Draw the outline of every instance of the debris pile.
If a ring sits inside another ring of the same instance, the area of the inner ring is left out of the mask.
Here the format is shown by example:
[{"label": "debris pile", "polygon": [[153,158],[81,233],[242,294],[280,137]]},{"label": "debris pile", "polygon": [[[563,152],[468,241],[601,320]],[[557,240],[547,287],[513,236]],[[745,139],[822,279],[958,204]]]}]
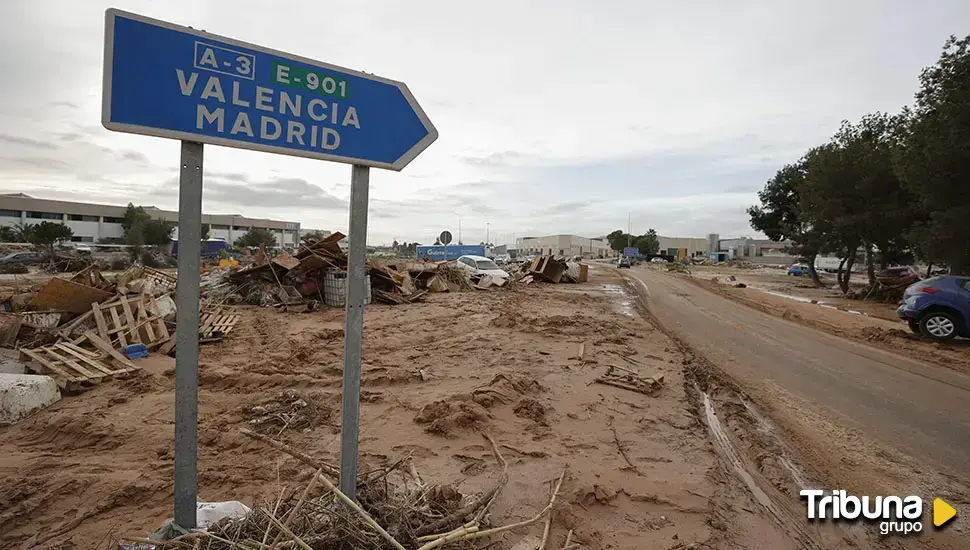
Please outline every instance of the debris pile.
[{"label": "debris pile", "polygon": [[[138,264],[113,278],[104,277],[97,264],[89,264],[71,276],[53,277],[43,285],[17,288],[16,292],[0,295],[0,346],[16,349],[26,371],[51,377],[63,393],[81,391],[111,378],[126,378],[137,374],[142,370],[131,360],[147,356],[148,352],[171,353],[175,346],[175,303],[173,298],[177,282],[175,275]],[[208,342],[222,340],[239,319],[239,315],[227,308],[202,304],[199,342]]]},{"label": "debris pile", "polygon": [[686,265],[680,262],[672,262],[667,264],[667,272],[676,272],[689,274],[691,273],[690,268]]},{"label": "debris pile", "polygon": [[328,420],[334,411],[325,405],[319,404],[311,397],[291,389],[288,389],[257,405],[243,406],[243,413],[254,430],[261,433],[271,433],[278,436],[287,430],[308,430],[316,426],[319,422]]},{"label": "debris pile", "polygon": [[[345,284],[333,285],[347,278],[348,259],[337,243],[345,236],[340,233],[335,233],[322,240],[304,243],[296,255],[281,254],[267,261],[259,257],[251,267],[234,271],[230,268],[211,273],[204,286],[203,297],[216,302],[244,302],[256,305],[278,307],[283,310],[293,312],[311,311],[323,303],[337,303],[327,297],[328,281],[336,299],[343,297]],[[410,303],[421,298],[424,292],[415,292],[413,288],[402,288],[404,282],[374,261],[369,261],[366,267],[373,299],[379,302],[393,304]]]},{"label": "debris pile", "polygon": [[463,495],[454,485],[433,483],[420,475],[409,455],[390,466],[359,475],[356,501],[343,493],[333,484],[338,472],[336,466],[321,461],[270,437],[243,428],[242,433],[295,458],[316,472],[303,490],[288,490],[243,515],[229,515],[202,530],[190,532],[166,541],[129,536],[120,541],[122,548],[144,548],[154,550],[185,548],[204,548],[212,550],[226,550],[238,548],[297,548],[325,550],[352,548],[359,550],[411,549],[426,550],[445,547],[476,548],[469,541],[527,528],[544,520],[547,534],[566,474],[564,469],[553,484],[548,504],[532,517],[503,526],[489,526],[489,512],[496,497],[508,483],[508,464],[494,440],[483,432],[500,469],[491,485],[478,495]]},{"label": "debris pile", "polygon": [[575,283],[586,282],[588,277],[588,265],[544,255],[539,255],[531,262],[520,264],[517,270],[511,275],[514,281],[527,285],[537,281],[552,283]]},{"label": "debris pile", "polygon": [[596,379],[595,382],[651,396],[655,395],[662,389],[664,382],[663,374],[657,377],[643,377],[634,371],[614,365],[610,365],[602,376]]}]

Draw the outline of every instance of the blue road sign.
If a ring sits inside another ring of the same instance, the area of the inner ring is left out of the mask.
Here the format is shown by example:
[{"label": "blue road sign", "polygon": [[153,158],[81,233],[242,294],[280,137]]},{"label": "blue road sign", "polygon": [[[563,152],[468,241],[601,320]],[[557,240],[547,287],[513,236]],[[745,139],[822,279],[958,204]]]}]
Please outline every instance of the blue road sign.
[{"label": "blue road sign", "polygon": [[106,13],[102,123],[111,130],[327,160],[399,171],[435,140],[439,134],[405,85],[406,84],[110,8]]},{"label": "blue road sign", "polygon": [[623,251],[623,255],[627,257],[635,257],[639,255],[639,249],[636,247],[624,247]]}]

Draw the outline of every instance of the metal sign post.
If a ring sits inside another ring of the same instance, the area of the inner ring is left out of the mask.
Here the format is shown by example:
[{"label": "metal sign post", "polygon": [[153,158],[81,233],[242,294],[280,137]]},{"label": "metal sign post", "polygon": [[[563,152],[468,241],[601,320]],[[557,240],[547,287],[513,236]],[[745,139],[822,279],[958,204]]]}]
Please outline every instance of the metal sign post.
[{"label": "metal sign post", "polygon": [[447,261],[447,247],[452,241],[452,234],[446,230],[441,232],[439,236],[439,240],[444,246],[444,252],[443,256],[442,261]]},{"label": "metal sign post", "polygon": [[182,140],[179,204],[179,241],[176,350],[175,523],[187,529],[196,526],[197,467],[199,280],[203,143],[353,164],[346,312],[345,361],[340,487],[348,496],[355,497],[358,436],[369,167],[400,171],[439,137],[437,131],[404,83],[120,10],[106,10],[102,97],[102,125],[109,130]]},{"label": "metal sign post", "polygon": [[349,226],[348,277],[345,301],[345,332],[342,400],[341,443],[339,489],[351,499],[356,499],[356,485],[358,464],[359,416],[361,374],[362,370],[362,344],[365,292],[366,260],[366,242],[369,184],[369,167],[354,165],[352,169]]},{"label": "metal sign post", "polygon": [[196,528],[198,395],[198,331],[200,320],[199,304],[201,237],[201,212],[203,173],[203,143],[182,141],[179,186],[178,234],[179,246],[177,263],[178,275],[176,302],[176,360],[174,474],[174,522],[184,529]]}]

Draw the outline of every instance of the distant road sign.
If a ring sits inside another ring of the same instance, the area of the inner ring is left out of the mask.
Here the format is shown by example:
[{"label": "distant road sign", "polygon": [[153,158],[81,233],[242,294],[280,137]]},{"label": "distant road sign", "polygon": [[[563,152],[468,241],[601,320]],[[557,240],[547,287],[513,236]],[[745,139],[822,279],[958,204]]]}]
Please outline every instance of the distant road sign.
[{"label": "distant road sign", "polygon": [[106,13],[102,123],[111,130],[320,159],[400,171],[437,138],[438,133],[405,84],[399,82],[110,8]]},{"label": "distant road sign", "polygon": [[624,247],[623,251],[623,255],[627,257],[634,257],[639,255],[639,249],[635,247]]},{"label": "distant road sign", "polygon": [[439,242],[444,245],[450,244],[453,238],[452,234],[446,230],[439,235]]}]

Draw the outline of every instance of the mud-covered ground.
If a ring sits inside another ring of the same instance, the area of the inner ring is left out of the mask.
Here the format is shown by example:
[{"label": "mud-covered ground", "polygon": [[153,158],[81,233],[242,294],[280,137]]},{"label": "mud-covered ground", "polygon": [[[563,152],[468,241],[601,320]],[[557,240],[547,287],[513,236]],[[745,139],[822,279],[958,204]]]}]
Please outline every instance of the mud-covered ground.
[{"label": "mud-covered ground", "polygon": [[[890,349],[896,353],[922,361],[928,361],[965,373],[970,373],[970,339],[957,338],[948,342],[932,342],[911,332],[907,325],[895,316],[896,304],[841,299],[837,297],[838,291],[812,288],[807,278],[786,277],[783,271],[777,273],[767,268],[750,270],[736,268],[703,266],[692,268],[692,274],[678,276],[749,307],[843,337]],[[820,303],[795,300],[791,296],[815,300]],[[735,288],[738,283],[746,284],[746,288]],[[735,281],[726,280],[734,275]]]},{"label": "mud-covered ground", "polygon": [[[425,303],[396,306],[368,305],[366,315],[360,440],[362,471],[386,465],[410,453],[423,479],[452,484],[468,496],[491,485],[498,471],[482,431],[493,436],[510,464],[510,480],[492,510],[493,525],[530,518],[547,503],[549,481],[568,470],[553,524],[550,547],[561,548],[568,528],[576,530],[573,540],[591,549],[796,547],[790,535],[777,527],[721,458],[698,414],[698,396],[684,377],[684,356],[676,345],[641,316],[633,298],[611,269],[597,268],[589,283],[578,285],[533,285],[518,289],[430,295]],[[141,361],[145,375],[128,381],[112,381],[59,403],[0,432],[0,548],[112,549],[122,535],[142,536],[172,517],[174,360],[156,355]],[[286,314],[250,307],[227,341],[202,347],[200,363],[199,498],[207,501],[240,500],[251,505],[275,499],[282,487],[303,488],[313,473],[301,463],[239,433],[246,426],[290,444],[324,461],[338,463],[343,334],[343,311],[334,310],[305,314]],[[611,364],[666,379],[662,391],[652,397],[593,382]],[[541,524],[487,541],[505,549],[540,534]]]},{"label": "mud-covered ground", "polygon": [[[762,293],[769,292],[806,300],[811,300],[833,307],[852,310],[874,317],[898,323],[898,319],[895,314],[896,303],[891,301],[846,299],[843,295],[832,273],[820,273],[821,280],[826,286],[822,288],[815,287],[808,276],[799,277],[787,275],[787,269],[767,267],[749,268],[732,267],[725,265],[691,266],[691,273],[694,278],[702,280],[715,280],[730,287],[740,282],[751,289]],[[867,287],[867,275],[855,273],[850,282],[851,287],[855,289]]]}]

